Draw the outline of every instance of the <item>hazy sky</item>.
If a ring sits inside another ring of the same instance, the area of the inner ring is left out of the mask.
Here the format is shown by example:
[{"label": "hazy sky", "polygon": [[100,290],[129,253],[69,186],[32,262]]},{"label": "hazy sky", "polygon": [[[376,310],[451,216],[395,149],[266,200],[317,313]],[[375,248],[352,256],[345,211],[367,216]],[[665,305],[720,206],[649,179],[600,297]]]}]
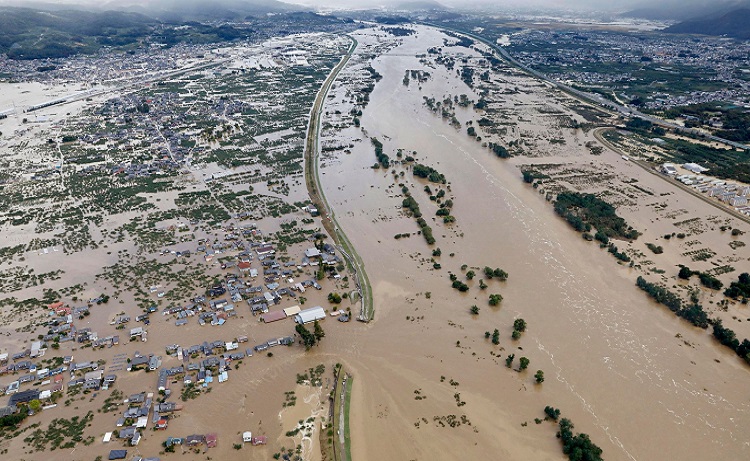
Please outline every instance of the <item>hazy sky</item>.
[{"label": "hazy sky", "polygon": [[[464,8],[471,6],[524,7],[549,7],[557,9],[568,9],[575,8],[597,10],[621,11],[636,7],[653,7],[664,6],[685,7],[700,4],[709,5],[714,4],[740,2],[740,0],[597,0],[434,0],[448,7]],[[419,0],[279,0],[284,2],[322,8],[354,8],[384,6]],[[27,4],[62,3],[83,5],[92,4],[100,6],[131,4],[147,4],[152,0],[0,0],[0,4],[12,4],[16,6],[23,6]],[[213,0],[206,0],[208,4]],[[252,2],[255,0],[246,0]]]},{"label": "hazy sky", "polygon": [[[547,6],[559,8],[568,8],[575,7],[600,10],[607,9],[624,9],[636,6],[646,5],[650,3],[643,0],[434,0],[439,3],[451,7],[464,7],[472,5],[515,6]],[[356,7],[404,3],[413,0],[284,0],[289,3],[301,4],[314,7]],[[685,0],[681,3],[691,3],[691,0]]]}]

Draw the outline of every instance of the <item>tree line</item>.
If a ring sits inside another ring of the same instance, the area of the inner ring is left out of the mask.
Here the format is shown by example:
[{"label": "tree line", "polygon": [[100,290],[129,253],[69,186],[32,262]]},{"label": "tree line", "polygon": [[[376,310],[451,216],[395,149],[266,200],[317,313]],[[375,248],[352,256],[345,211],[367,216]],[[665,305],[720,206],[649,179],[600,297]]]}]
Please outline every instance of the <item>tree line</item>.
[{"label": "tree line", "polygon": [[666,306],[673,312],[679,316],[689,321],[694,325],[699,327],[705,329],[710,325],[712,326],[712,335],[723,345],[732,349],[741,358],[750,364],[750,340],[745,339],[741,342],[737,338],[734,331],[723,326],[723,322],[719,318],[709,319],[702,307],[694,299],[689,305],[685,306],[679,297],[665,288],[647,281],[639,276],[636,282],[637,286],[643,290],[656,301]]},{"label": "tree line", "polygon": [[672,312],[690,322],[695,326],[705,329],[709,327],[709,320],[708,316],[700,305],[696,301],[686,306],[684,306],[681,298],[660,285],[648,282],[643,277],[639,276],[636,281],[636,285],[657,302],[668,307]]},{"label": "tree line", "polygon": [[617,237],[630,240],[634,240],[638,237],[639,233],[626,223],[624,219],[618,216],[614,207],[608,203],[592,194],[584,194],[566,191],[558,194],[554,207],[556,213],[565,219],[575,229],[580,232],[589,232],[593,227],[603,234],[609,237]]},{"label": "tree line", "polygon": [[371,141],[373,145],[375,150],[375,154],[380,166],[384,168],[389,168],[390,164],[390,159],[388,155],[384,153],[383,148],[383,144],[376,138],[372,136]]},{"label": "tree line", "polygon": [[433,168],[419,163],[415,163],[413,167],[412,171],[415,176],[427,179],[431,182],[441,184],[446,184],[446,180],[445,176]]}]

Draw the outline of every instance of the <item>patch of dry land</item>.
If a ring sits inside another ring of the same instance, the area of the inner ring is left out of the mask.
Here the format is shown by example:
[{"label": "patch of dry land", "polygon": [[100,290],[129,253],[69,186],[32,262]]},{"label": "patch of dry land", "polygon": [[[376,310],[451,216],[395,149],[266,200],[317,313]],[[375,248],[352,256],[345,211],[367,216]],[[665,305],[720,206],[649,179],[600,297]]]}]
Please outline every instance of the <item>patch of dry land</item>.
[{"label": "patch of dry land", "polygon": [[[563,459],[556,425],[543,419],[545,405],[556,407],[600,448],[606,460],[747,458],[750,450],[745,432],[750,420],[746,389],[749,365],[711,336],[712,328],[695,327],[650,299],[635,283],[638,277],[672,291],[685,307],[697,301],[709,319],[721,319],[740,341],[750,335],[748,307],[700,284],[697,274],[688,281],[677,278],[680,263],[729,285],[750,268],[744,239],[749,226],[604,147],[594,138],[595,127],[612,123],[605,115],[491,58],[488,50],[431,28],[413,27],[415,34],[397,37],[383,29],[358,31],[359,47],[326,102],[320,179],[337,218],[364,261],[373,287],[375,319],[340,358],[357,378],[352,392],[352,459]],[[594,195],[612,206],[625,225],[606,239],[615,249],[594,240],[595,226],[584,236],[555,213],[552,202],[563,192]],[[484,267],[508,272],[507,280],[485,276]],[[517,318],[525,320],[525,331],[511,338]],[[491,306],[492,294],[502,294],[502,302]],[[544,371],[544,383],[536,384],[536,370]],[[527,357],[529,366],[520,372],[519,358]],[[529,183],[522,181],[522,171],[530,172]]]}]

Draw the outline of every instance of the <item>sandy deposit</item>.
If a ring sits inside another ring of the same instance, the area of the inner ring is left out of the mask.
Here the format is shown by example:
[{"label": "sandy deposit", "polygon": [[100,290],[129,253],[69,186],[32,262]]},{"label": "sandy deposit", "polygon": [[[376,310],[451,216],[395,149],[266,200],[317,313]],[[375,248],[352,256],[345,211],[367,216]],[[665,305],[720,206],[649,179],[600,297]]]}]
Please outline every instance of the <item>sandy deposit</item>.
[{"label": "sandy deposit", "polygon": [[[372,145],[353,127],[343,134],[358,137],[349,155],[340,155],[327,163],[322,180],[339,220],[363,258],[374,286],[376,319],[343,362],[357,375],[352,398],[352,446],[355,459],[492,458],[515,459],[558,459],[562,456],[553,425],[533,423],[546,404],[556,406],[603,449],[605,459],[668,459],[745,458],[750,448],[742,432],[750,421],[744,387],[748,369],[733,354],[654,303],[634,287],[634,278],[642,272],[617,265],[611,256],[591,246],[556,216],[544,198],[522,183],[516,164],[529,161],[523,158],[504,163],[422,106],[422,95],[437,97],[472,92],[444,68],[429,69],[434,78],[421,89],[401,84],[405,69],[423,69],[415,55],[442,44],[442,35],[425,30],[389,54],[376,58],[371,65],[385,77],[378,83],[361,118],[364,131],[382,140],[392,160],[397,148],[418,152],[417,159],[445,174],[450,182],[457,223],[452,229],[431,221],[443,269],[436,272],[428,261],[431,252],[420,235],[394,241],[394,234],[417,231],[415,222],[398,211],[402,199],[390,173],[369,168],[375,160]],[[620,174],[634,176],[658,193],[665,190],[694,215],[712,214],[699,200],[674,190],[608,152],[597,160]],[[460,274],[461,265],[502,267],[511,274],[508,282],[489,281],[487,291],[478,291],[475,279],[466,295],[451,289],[447,271]],[[634,227],[648,232],[638,242],[639,246],[667,231],[650,208],[636,209],[636,203],[621,212]],[[436,209],[421,191],[424,184],[407,174],[401,181],[409,186],[429,222]],[[584,155],[583,142],[556,127],[569,146],[556,149],[567,157]],[[511,352],[531,359],[529,370],[521,373],[504,368],[504,358]],[[524,317],[530,328],[519,342],[510,341],[513,318]],[[482,333],[497,328],[501,331],[501,346],[492,346]],[[487,306],[487,294],[500,292],[505,298],[500,308]],[[515,107],[529,120],[538,101],[527,95],[529,107]],[[326,107],[350,110],[342,93]],[[548,379],[540,386],[533,384],[532,374],[541,368]],[[458,427],[442,426],[452,415],[466,417]],[[467,309],[474,303],[482,309],[477,317],[470,316]],[[364,33],[356,35],[362,43],[378,39]],[[456,115],[461,121],[477,116],[458,110]],[[725,237],[706,234],[707,246]],[[415,400],[415,390],[428,398]],[[542,87],[527,79],[527,87]]]}]

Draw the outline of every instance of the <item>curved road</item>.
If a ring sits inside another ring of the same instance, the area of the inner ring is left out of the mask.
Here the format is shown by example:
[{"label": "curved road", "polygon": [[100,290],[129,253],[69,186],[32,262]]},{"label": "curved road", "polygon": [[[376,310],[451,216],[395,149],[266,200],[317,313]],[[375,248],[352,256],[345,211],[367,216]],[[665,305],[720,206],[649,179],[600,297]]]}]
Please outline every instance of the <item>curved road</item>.
[{"label": "curved road", "polygon": [[709,204],[717,209],[729,214],[733,217],[741,220],[750,224],[750,217],[744,215],[729,207],[722,204],[702,193],[674,179],[655,170],[646,162],[634,159],[620,149],[602,136],[603,132],[615,128],[601,127],[593,130],[594,137],[603,145],[614,152],[622,156],[626,156],[630,157],[630,161],[650,173],[685,191]]},{"label": "curved road", "polygon": [[306,183],[310,197],[320,213],[323,225],[327,232],[333,239],[338,249],[344,257],[353,275],[354,281],[361,299],[361,309],[358,321],[369,322],[374,317],[374,311],[371,287],[365,269],[364,264],[350,241],[341,228],[330,205],[327,201],[320,183],[319,174],[319,139],[322,111],[325,100],[332,85],[339,73],[345,66],[357,47],[358,43],[353,37],[347,36],[353,41],[347,53],[330,73],[317,95],[310,116],[310,120],[307,132],[304,157],[305,161],[305,175]]}]

